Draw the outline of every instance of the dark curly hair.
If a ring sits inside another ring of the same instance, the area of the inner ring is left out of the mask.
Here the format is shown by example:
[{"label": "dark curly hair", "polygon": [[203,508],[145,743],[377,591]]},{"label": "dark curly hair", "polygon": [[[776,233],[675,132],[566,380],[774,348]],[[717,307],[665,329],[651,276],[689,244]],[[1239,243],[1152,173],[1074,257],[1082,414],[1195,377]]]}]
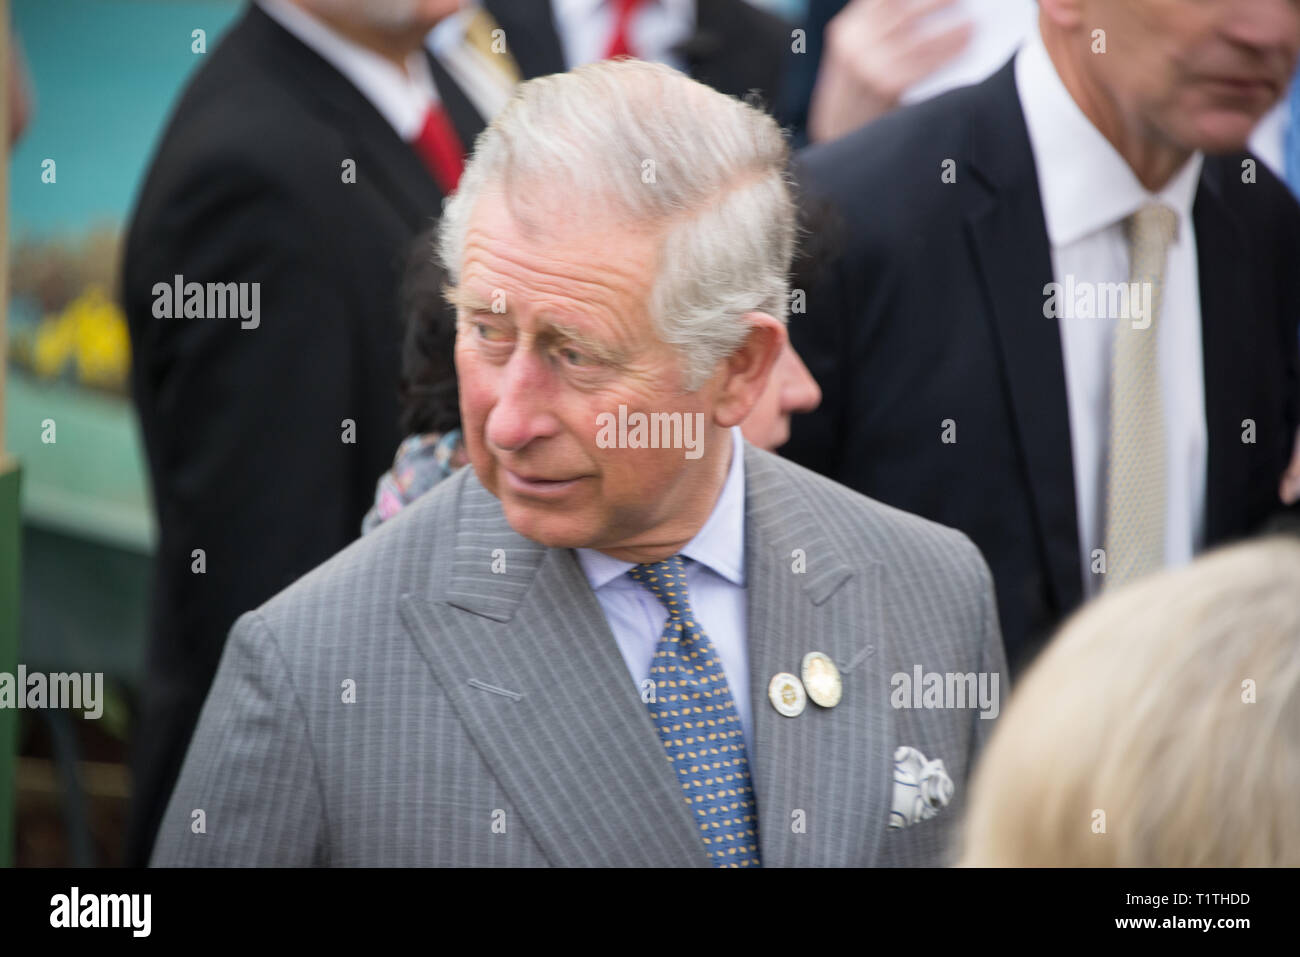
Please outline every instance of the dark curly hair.
[{"label": "dark curly hair", "polygon": [[405,434],[424,433],[443,433],[460,427],[457,378],[454,364],[455,312],[443,297],[446,272],[437,261],[434,244],[436,226],[419,233],[410,247],[399,291],[399,309],[404,328],[399,385],[400,425]]}]

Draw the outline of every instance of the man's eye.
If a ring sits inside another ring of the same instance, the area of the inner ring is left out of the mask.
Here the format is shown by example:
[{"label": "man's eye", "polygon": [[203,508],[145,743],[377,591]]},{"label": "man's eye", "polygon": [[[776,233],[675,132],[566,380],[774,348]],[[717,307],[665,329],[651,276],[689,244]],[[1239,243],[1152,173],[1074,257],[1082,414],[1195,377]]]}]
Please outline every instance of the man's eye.
[{"label": "man's eye", "polygon": [[560,357],[569,365],[576,367],[583,367],[590,366],[595,364],[595,360],[583,352],[571,347],[564,347],[559,350]]},{"label": "man's eye", "polygon": [[490,324],[480,321],[474,321],[474,327],[479,338],[488,342],[501,342],[506,341],[506,335],[504,331]]}]

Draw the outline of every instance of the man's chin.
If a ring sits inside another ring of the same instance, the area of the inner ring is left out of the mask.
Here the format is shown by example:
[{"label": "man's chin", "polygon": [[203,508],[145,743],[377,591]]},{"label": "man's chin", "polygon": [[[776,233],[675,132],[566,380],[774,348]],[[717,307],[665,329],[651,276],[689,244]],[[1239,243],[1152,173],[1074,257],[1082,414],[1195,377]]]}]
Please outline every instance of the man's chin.
[{"label": "man's chin", "polygon": [[1252,133],[1262,115],[1249,110],[1220,109],[1207,112],[1199,118],[1193,131],[1192,148],[1213,155],[1239,152],[1245,149]]},{"label": "man's chin", "polygon": [[583,525],[576,520],[572,512],[549,511],[532,505],[524,505],[511,501],[508,495],[504,498],[497,496],[502,502],[505,518],[512,529],[521,536],[537,544],[550,548],[585,548],[590,537],[582,533]]}]

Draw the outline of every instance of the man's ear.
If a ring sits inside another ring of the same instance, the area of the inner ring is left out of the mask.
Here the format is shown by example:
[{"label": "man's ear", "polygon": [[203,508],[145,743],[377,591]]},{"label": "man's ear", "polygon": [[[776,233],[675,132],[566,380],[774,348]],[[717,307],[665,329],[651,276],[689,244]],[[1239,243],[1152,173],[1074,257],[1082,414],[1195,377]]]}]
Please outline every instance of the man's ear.
[{"label": "man's ear", "polygon": [[714,424],[724,428],[739,425],[748,415],[766,388],[771,372],[788,339],[785,325],[772,316],[762,312],[750,312],[742,318],[750,327],[749,333],[738,348],[725,360],[715,376],[713,414]]}]

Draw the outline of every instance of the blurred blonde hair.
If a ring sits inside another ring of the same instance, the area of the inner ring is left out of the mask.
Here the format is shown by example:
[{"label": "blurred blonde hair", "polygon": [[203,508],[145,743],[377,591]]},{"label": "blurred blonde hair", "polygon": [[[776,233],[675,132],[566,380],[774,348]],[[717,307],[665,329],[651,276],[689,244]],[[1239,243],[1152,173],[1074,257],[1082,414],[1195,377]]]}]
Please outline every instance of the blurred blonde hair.
[{"label": "blurred blonde hair", "polygon": [[[1278,538],[1227,548],[1103,597],[1074,615],[1020,682],[977,768],[963,831],[962,866],[1300,866],[1300,541]],[[1256,703],[1247,703],[1246,681],[1253,682]]]}]

